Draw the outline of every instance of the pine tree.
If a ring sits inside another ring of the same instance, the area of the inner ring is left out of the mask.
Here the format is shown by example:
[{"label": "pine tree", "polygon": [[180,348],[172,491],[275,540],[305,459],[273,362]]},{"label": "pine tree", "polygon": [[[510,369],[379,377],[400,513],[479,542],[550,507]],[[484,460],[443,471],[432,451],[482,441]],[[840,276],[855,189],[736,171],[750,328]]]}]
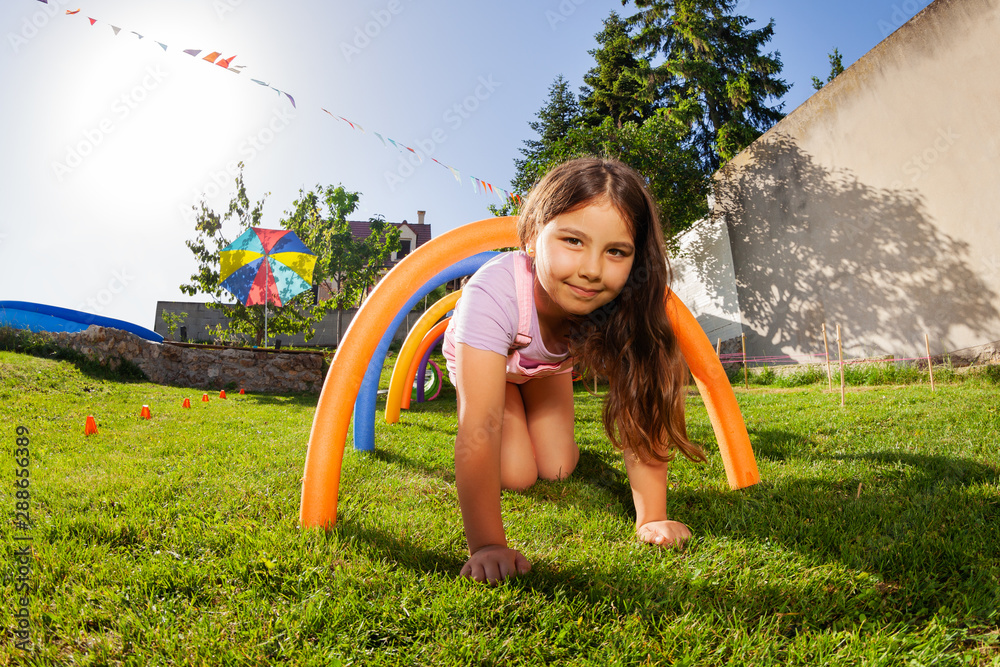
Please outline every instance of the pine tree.
[{"label": "pine tree", "polygon": [[845,70],[842,61],[842,55],[836,47],[833,52],[827,55],[830,62],[831,68],[830,74],[825,82],[817,77],[813,76],[812,81],[813,88],[818,91],[822,89],[826,84],[831,82],[840,74]]},{"label": "pine tree", "polygon": [[756,31],[748,29],[753,19],[733,14],[736,0],[634,0],[638,13],[628,19],[629,25],[638,29],[634,42],[638,52],[652,63],[647,72],[646,98],[658,105],[679,110],[693,129],[692,140],[707,171],[713,172],[782,118],[781,105],[773,107],[766,104],[769,98],[779,98],[790,89],[787,83],[778,77],[782,67],[779,53],[764,54],[760,51],[774,35],[774,21]]},{"label": "pine tree", "polygon": [[642,98],[645,85],[640,73],[649,66],[637,60],[633,52],[632,42],[627,24],[613,11],[604,22],[604,29],[595,36],[599,47],[588,52],[596,60],[596,66],[585,75],[580,103],[587,123],[593,126],[599,126],[605,118],[611,118],[617,127],[621,128],[623,123],[629,121],[640,122],[654,114],[653,105]]},{"label": "pine tree", "polygon": [[557,156],[554,149],[559,140],[581,121],[581,110],[578,100],[564,77],[560,74],[550,87],[548,101],[536,115],[538,120],[529,122],[531,129],[538,135],[538,139],[525,140],[521,152],[525,159],[515,159],[516,174],[511,186],[515,192],[527,193]]}]

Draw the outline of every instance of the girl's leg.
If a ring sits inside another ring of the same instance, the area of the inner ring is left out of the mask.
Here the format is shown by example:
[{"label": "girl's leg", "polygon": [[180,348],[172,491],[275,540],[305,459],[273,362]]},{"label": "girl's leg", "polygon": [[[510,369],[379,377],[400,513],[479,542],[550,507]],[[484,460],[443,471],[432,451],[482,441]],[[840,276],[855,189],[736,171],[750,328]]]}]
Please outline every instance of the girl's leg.
[{"label": "girl's leg", "polygon": [[520,390],[529,438],[533,444],[534,458],[538,477],[547,480],[565,479],[575,468],[579,459],[579,451],[574,438],[574,408],[572,378],[570,373],[556,375],[532,380],[520,386]]},{"label": "girl's leg", "polygon": [[507,489],[526,489],[539,479],[554,480],[565,478],[574,470],[579,458],[579,451],[573,435],[574,413],[571,373],[532,380],[522,385],[507,383],[506,388],[501,447],[501,486]]},{"label": "girl's leg", "polygon": [[501,487],[506,489],[523,490],[533,485],[538,478],[538,471],[532,446],[522,397],[517,384],[507,383],[506,388],[500,455]]}]

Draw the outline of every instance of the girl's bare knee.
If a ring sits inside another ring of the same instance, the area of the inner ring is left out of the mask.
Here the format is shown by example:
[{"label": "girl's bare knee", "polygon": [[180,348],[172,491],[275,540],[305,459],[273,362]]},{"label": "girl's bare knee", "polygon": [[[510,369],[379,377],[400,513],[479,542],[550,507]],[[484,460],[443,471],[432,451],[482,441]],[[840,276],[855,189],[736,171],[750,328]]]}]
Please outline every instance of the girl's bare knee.
[{"label": "girl's bare knee", "polygon": [[536,483],[538,479],[538,474],[537,470],[532,470],[525,467],[517,471],[501,471],[501,488],[510,490],[519,491],[528,489]]},{"label": "girl's bare knee", "polygon": [[575,445],[562,456],[558,457],[553,460],[546,461],[544,465],[539,465],[538,474],[539,478],[550,481],[556,481],[567,478],[574,471],[579,459],[579,450]]}]

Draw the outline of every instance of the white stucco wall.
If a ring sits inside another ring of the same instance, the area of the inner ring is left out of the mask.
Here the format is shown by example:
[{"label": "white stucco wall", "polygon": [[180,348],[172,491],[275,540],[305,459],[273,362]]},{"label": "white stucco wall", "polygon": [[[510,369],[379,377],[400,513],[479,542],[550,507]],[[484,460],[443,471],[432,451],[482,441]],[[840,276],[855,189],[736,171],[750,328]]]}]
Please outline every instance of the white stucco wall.
[{"label": "white stucco wall", "polygon": [[673,275],[672,289],[697,319],[712,343],[740,337],[742,330],[733,262],[727,225],[721,220],[712,221],[706,219],[699,222],[678,238],[678,250],[671,259]]},{"label": "white stucco wall", "polygon": [[822,325],[843,327],[845,350],[850,355],[921,355],[927,333],[934,354],[1000,341],[1000,24],[1000,0],[936,0],[734,158],[715,176],[716,212],[728,221],[741,311],[751,354],[792,354],[817,350]]}]

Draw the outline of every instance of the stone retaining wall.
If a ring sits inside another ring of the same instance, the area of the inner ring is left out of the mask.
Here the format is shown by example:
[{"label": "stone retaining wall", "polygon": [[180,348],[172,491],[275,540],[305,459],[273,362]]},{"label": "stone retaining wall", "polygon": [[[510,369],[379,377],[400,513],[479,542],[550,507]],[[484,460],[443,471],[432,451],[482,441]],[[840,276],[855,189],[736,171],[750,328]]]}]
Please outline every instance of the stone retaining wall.
[{"label": "stone retaining wall", "polygon": [[92,326],[83,332],[47,334],[60,346],[73,349],[113,369],[124,360],[133,361],[154,383],[206,389],[241,388],[254,392],[282,393],[319,392],[323,382],[323,357],[321,353],[283,352],[233,348],[221,349],[207,349],[196,346],[182,346],[170,343],[155,343],[121,330]]}]

